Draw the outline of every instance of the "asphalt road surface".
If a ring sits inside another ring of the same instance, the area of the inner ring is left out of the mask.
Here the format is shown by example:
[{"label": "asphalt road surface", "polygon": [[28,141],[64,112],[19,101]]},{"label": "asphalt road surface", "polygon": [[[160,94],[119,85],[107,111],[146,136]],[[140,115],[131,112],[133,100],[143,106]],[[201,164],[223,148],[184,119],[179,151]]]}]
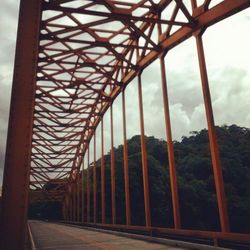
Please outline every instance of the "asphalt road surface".
[{"label": "asphalt road surface", "polygon": [[29,221],[30,226],[36,248],[40,250],[44,249],[75,250],[104,250],[155,250],[170,250],[185,249],[156,243],[153,243],[141,240],[128,238],[130,237],[119,236],[103,232],[99,232],[91,230],[79,228],[71,226],[38,221]]}]

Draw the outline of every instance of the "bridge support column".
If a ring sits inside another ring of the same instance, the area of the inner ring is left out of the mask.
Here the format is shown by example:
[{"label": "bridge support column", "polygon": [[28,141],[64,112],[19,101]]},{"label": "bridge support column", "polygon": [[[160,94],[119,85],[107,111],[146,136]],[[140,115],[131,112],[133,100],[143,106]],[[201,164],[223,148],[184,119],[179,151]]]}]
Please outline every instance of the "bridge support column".
[{"label": "bridge support column", "polygon": [[69,202],[68,209],[68,220],[71,221],[71,198],[69,193],[68,198]]},{"label": "bridge support column", "polygon": [[41,14],[41,0],[21,0],[20,5],[19,23],[17,37],[16,51],[14,71],[9,119],[8,136],[7,142],[5,163],[3,183],[3,201],[1,225],[2,226],[1,235],[1,244],[0,248],[7,250],[24,249],[25,244],[27,221],[28,198],[30,170],[32,131],[35,92],[36,72],[39,41],[39,30]]},{"label": "bridge support column", "polygon": [[172,136],[171,125],[169,107],[168,95],[167,86],[166,73],[164,57],[163,55],[160,59],[161,74],[162,80],[162,85],[163,99],[164,109],[165,123],[167,139],[168,153],[169,168],[170,176],[170,180],[172,199],[173,211],[174,221],[174,225],[175,229],[180,229],[181,227],[180,211],[179,204],[179,199],[177,182],[177,178],[175,164],[174,150]]},{"label": "bridge support column", "polygon": [[76,207],[77,203],[76,202],[76,198],[77,194],[76,189],[76,183],[73,183],[73,221],[76,221],[77,208]]},{"label": "bridge support column", "polygon": [[73,184],[72,184],[71,199],[71,221],[74,221],[74,191]]},{"label": "bridge support column", "polygon": [[84,191],[85,193],[84,182],[84,160],[83,158],[82,171],[81,180],[82,180],[81,184],[82,204],[82,211],[81,209],[82,215],[82,223],[85,223],[85,195]]},{"label": "bridge support column", "polygon": [[124,171],[125,197],[126,215],[126,224],[129,225],[131,224],[131,212],[130,199],[129,182],[129,178],[128,159],[128,153],[127,140],[126,121],[126,107],[125,94],[125,90],[123,90],[122,93],[122,104],[123,122],[123,136],[124,146],[123,150],[124,162]]},{"label": "bridge support column", "polygon": [[65,215],[64,220],[68,221],[69,219],[69,197],[67,193],[65,196],[64,203],[65,211]]},{"label": "bridge support column", "polygon": [[74,219],[74,212],[73,199],[73,190],[71,193],[71,203],[70,201],[71,207],[70,205],[71,209],[71,213],[70,211],[71,218],[70,221],[73,221]]},{"label": "bridge support column", "polygon": [[97,221],[97,182],[96,165],[96,132],[94,132],[94,160],[93,177],[93,220],[95,224]]},{"label": "bridge support column", "polygon": [[67,211],[65,199],[62,204],[62,210],[63,220],[66,220],[67,215]]},{"label": "bridge support column", "polygon": [[112,224],[116,224],[116,207],[115,190],[115,158],[114,141],[114,137],[113,120],[113,106],[111,103],[110,110],[110,122],[111,140],[111,184],[112,202]]},{"label": "bridge support column", "polygon": [[102,116],[101,125],[101,216],[102,216],[101,220],[102,224],[105,224],[106,220],[106,216],[105,201],[105,180],[104,157],[104,129],[103,122],[103,118]]},{"label": "bridge support column", "polygon": [[77,222],[80,222],[80,172],[78,172],[77,177]]},{"label": "bridge support column", "polygon": [[146,227],[151,227],[151,218],[150,205],[149,186],[148,169],[147,156],[146,143],[145,138],[144,119],[143,106],[142,87],[141,78],[141,74],[139,74],[138,77],[138,94],[139,102],[140,120],[141,140],[142,163],[143,180],[144,200],[145,213]]},{"label": "bridge support column", "polygon": [[214,122],[213,111],[211,101],[207,71],[203,45],[202,38],[202,31],[195,34],[199,63],[200,68],[200,72],[205,109],[208,127],[208,131],[210,147],[213,169],[215,184],[219,213],[221,228],[222,232],[229,232],[230,230],[225,194],[224,188],[224,184],[222,172],[222,168],[220,159],[217,139],[215,126]]},{"label": "bridge support column", "polygon": [[90,161],[90,149],[88,145],[87,160],[87,222],[90,223],[90,165],[89,167]]}]

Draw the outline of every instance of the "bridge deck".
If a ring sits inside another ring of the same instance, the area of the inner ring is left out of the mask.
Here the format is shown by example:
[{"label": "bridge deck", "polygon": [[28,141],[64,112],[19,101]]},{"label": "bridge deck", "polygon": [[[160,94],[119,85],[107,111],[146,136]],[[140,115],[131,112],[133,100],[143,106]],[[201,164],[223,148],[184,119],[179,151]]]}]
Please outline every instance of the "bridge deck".
[{"label": "bridge deck", "polygon": [[133,239],[126,237],[114,235],[107,233],[94,231],[70,226],[58,224],[36,221],[30,221],[30,226],[31,230],[34,240],[37,249],[55,249],[66,250],[70,249],[93,250],[105,249],[114,250],[118,249],[121,250],[134,250],[138,249],[151,250],[172,249],[170,250],[184,249],[156,243],[152,243],[141,240]]}]

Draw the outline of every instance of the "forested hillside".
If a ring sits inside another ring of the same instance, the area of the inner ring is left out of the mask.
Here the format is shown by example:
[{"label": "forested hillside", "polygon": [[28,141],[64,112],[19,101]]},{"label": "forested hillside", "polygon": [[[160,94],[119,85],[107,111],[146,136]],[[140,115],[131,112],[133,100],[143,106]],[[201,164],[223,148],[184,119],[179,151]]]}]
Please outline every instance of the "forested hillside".
[{"label": "forested hillside", "polygon": [[[182,227],[187,228],[207,230],[219,230],[219,223],[210,151],[208,141],[208,134],[206,129],[197,132],[193,132],[187,137],[183,137],[180,142],[174,142],[174,146],[178,179],[178,185],[180,200]],[[217,127],[217,132],[227,198],[231,227],[234,232],[250,232],[250,130],[233,125],[229,126]],[[155,226],[173,227],[173,222],[167,152],[167,145],[165,141],[157,139],[153,137],[146,137],[149,174],[152,223]],[[132,224],[144,225],[144,205],[142,175],[140,140],[140,136],[135,136],[128,140],[129,178],[131,200]],[[125,223],[125,208],[124,185],[123,160],[123,146],[119,145],[115,150],[116,192],[117,218],[117,223]],[[105,163],[105,182],[106,210],[107,222],[111,222],[111,198],[110,175],[110,155],[106,154],[104,159]],[[97,163],[98,195],[98,218],[100,221],[101,216],[100,169],[100,158]],[[93,167],[90,168],[91,202],[91,212],[92,210],[93,196],[92,191]],[[42,213],[36,204],[30,210],[30,214],[34,217],[38,210]],[[49,211],[53,213],[48,205],[44,204],[45,211]],[[85,185],[87,184],[85,171]],[[46,214],[41,215],[46,217]]]}]

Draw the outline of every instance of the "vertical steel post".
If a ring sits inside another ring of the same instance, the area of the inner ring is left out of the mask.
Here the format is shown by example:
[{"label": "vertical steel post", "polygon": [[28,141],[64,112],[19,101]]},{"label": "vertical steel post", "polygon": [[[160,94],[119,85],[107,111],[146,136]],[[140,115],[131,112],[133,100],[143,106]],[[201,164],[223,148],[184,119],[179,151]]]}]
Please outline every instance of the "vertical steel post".
[{"label": "vertical steel post", "polygon": [[96,166],[96,132],[94,132],[94,162],[93,183],[93,211],[94,223],[98,222],[97,221],[97,183]]},{"label": "vertical steel post", "polygon": [[70,205],[70,196],[68,192],[67,197],[68,202],[67,211],[67,221],[70,221],[70,210],[71,212]]},{"label": "vertical steel post", "polygon": [[71,206],[70,197],[70,193],[68,190],[68,219],[70,222],[71,218],[70,219],[71,216]]},{"label": "vertical steel post", "polygon": [[66,198],[64,202],[65,208],[65,213],[64,220],[67,221],[68,219],[68,205],[66,201]]},{"label": "vertical steel post", "polygon": [[71,191],[70,200],[70,221],[73,221],[73,198],[72,193]]},{"label": "vertical steel post", "polygon": [[63,203],[63,220],[66,221],[67,219],[67,207],[66,200],[64,200]]},{"label": "vertical steel post", "polygon": [[212,160],[213,170],[215,182],[217,201],[219,212],[221,228],[222,232],[229,232],[230,230],[228,215],[226,200],[224,188],[224,184],[222,172],[222,168],[220,158],[216,133],[213,114],[208,78],[204,51],[202,39],[202,32],[200,31],[195,34],[199,64],[200,68],[200,72],[205,109],[208,127],[208,131],[210,147]]},{"label": "vertical steel post", "polygon": [[69,197],[68,193],[66,193],[65,198],[65,203],[66,215],[65,220],[68,221],[69,219]]},{"label": "vertical steel post", "polygon": [[85,196],[84,191],[85,193],[84,182],[84,158],[83,160],[82,166],[81,181],[82,197],[82,222],[84,225],[85,221]]},{"label": "vertical steel post", "polygon": [[149,188],[148,169],[147,158],[147,154],[145,138],[144,123],[143,104],[142,88],[141,81],[141,72],[138,76],[138,97],[139,101],[140,119],[140,123],[141,139],[141,143],[142,161],[143,181],[144,197],[145,217],[146,223],[146,227],[150,227],[151,225],[151,218],[150,207]]},{"label": "vertical steel post", "polygon": [[115,161],[114,140],[114,136],[113,119],[113,105],[111,105],[110,108],[110,120],[111,138],[111,183],[112,201],[112,223],[115,224],[116,224],[116,208],[115,191]]},{"label": "vertical steel post", "polygon": [[75,220],[74,219],[74,211],[73,198],[73,190],[72,188],[71,195],[71,221]]},{"label": "vertical steel post", "polygon": [[105,211],[105,177],[104,160],[104,129],[103,122],[103,118],[102,116],[101,125],[101,202],[102,220],[102,224],[105,224],[105,218],[106,220]]},{"label": "vertical steel post", "polygon": [[131,224],[131,214],[130,199],[129,182],[129,178],[128,159],[128,152],[127,143],[126,124],[126,107],[125,94],[125,90],[123,90],[122,93],[122,103],[123,121],[123,136],[124,144],[123,148],[124,162],[124,172],[125,190],[125,197],[126,215],[126,224],[129,225]]},{"label": "vertical steel post", "polygon": [[62,210],[63,220],[65,220],[66,216],[65,202],[64,200],[62,203]]},{"label": "vertical steel post", "polygon": [[197,1],[195,0],[191,0],[191,4],[193,12],[194,12],[194,11],[197,7]]},{"label": "vertical steel post", "polygon": [[24,249],[25,245],[25,240],[27,233],[27,220],[28,198],[29,183],[32,134],[33,117],[35,96],[35,88],[39,39],[39,33],[41,13],[41,1],[27,0],[21,0],[20,5],[19,23],[17,37],[15,62],[13,80],[9,120],[8,134],[6,150],[5,163],[3,182],[2,202],[1,235],[0,248],[5,250],[12,249]]},{"label": "vertical steel post", "polygon": [[76,221],[76,183],[73,183],[73,221]]},{"label": "vertical steel post", "polygon": [[172,199],[173,210],[174,222],[174,227],[177,229],[181,228],[180,212],[179,203],[179,199],[177,181],[176,171],[175,164],[174,150],[172,138],[171,123],[170,119],[169,104],[167,87],[166,72],[165,65],[164,56],[161,56],[160,59],[161,74],[162,82],[162,87],[163,99],[164,109],[165,125],[167,138],[168,152],[169,170],[170,176],[170,180]]},{"label": "vertical steel post", "polygon": [[69,196],[69,200],[68,213],[68,220],[71,221],[71,204],[70,193],[69,195],[68,198]]},{"label": "vertical steel post", "polygon": [[63,201],[63,220],[66,221],[67,219],[67,214],[68,208],[67,207],[67,203],[66,194],[65,197]]},{"label": "vertical steel post", "polygon": [[80,222],[80,182],[79,184],[80,178],[80,174],[78,171],[77,176],[77,222]]},{"label": "vertical steel post", "polygon": [[90,158],[89,160],[90,156],[89,147],[88,145],[87,160],[87,222],[90,223],[90,168],[89,166],[90,162]]}]

